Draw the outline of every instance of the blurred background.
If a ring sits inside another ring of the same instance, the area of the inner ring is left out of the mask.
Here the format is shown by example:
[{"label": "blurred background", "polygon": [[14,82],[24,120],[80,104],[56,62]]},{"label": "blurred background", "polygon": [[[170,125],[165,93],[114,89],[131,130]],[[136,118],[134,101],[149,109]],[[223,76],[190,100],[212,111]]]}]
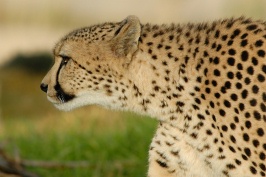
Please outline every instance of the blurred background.
[{"label": "blurred background", "polygon": [[[139,17],[142,23],[171,23],[200,22],[235,16],[236,17],[243,16],[266,20],[266,0],[260,0],[140,0],[114,0],[110,1],[96,0],[56,0],[37,1],[33,0],[0,0],[0,145],[8,154],[25,163],[27,169],[41,176],[50,176],[78,177],[87,176],[100,177],[145,176],[147,169],[148,148],[156,127],[156,121],[129,113],[114,112],[94,106],[90,106],[66,113],[57,111],[46,99],[45,94],[40,91],[39,84],[52,63],[52,56],[51,52],[55,43],[68,32],[78,28],[108,21],[120,21],[129,15],[135,15]],[[86,161],[86,165],[73,167],[54,166],[49,168],[42,165],[32,165],[26,161],[38,161],[75,162]]]}]

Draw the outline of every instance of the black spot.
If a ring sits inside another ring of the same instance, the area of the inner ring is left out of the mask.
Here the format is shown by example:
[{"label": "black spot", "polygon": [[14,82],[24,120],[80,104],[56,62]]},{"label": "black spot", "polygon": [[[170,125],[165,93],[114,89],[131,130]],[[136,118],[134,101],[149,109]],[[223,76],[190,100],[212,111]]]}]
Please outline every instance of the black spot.
[{"label": "black spot", "polygon": [[259,87],[256,85],[255,84],[252,88],[253,93],[256,94],[259,92]]},{"label": "black spot", "polygon": [[164,162],[161,161],[157,159],[156,161],[160,166],[164,168],[168,168],[168,165]]},{"label": "black spot", "polygon": [[257,29],[257,25],[255,24],[253,24],[246,27],[246,29],[250,31]]},{"label": "black spot", "polygon": [[229,40],[227,44],[229,46],[231,46],[232,45],[234,41],[233,40]]},{"label": "black spot", "polygon": [[209,94],[211,91],[211,89],[207,87],[205,90],[205,92]]},{"label": "black spot", "polygon": [[230,54],[228,55],[235,55],[236,53],[237,52],[233,49],[229,49],[228,53]]},{"label": "black spot", "polygon": [[241,36],[241,39],[245,39],[248,35],[249,34],[245,33]]},{"label": "black spot", "polygon": [[251,156],[251,152],[249,148],[244,148],[245,155],[246,154],[249,158]]},{"label": "black spot", "polygon": [[210,100],[210,105],[213,109],[215,107],[214,103],[211,101]]},{"label": "black spot", "polygon": [[221,37],[223,41],[227,41],[226,40],[228,36],[226,35],[224,35]]},{"label": "black spot", "polygon": [[236,152],[235,149],[231,146],[229,146],[229,149],[233,152],[235,153]]},{"label": "black spot", "polygon": [[155,86],[154,89],[155,91],[159,91],[160,87],[159,86]]},{"label": "black spot", "polygon": [[259,142],[259,141],[255,139],[256,140],[252,140],[254,141],[252,142],[254,146],[254,147],[258,147],[260,143]]},{"label": "black spot", "polygon": [[208,70],[206,67],[204,70],[204,75],[207,76]]},{"label": "black spot", "polygon": [[216,48],[216,44],[215,41],[212,45],[212,48]]},{"label": "black spot", "polygon": [[171,52],[170,52],[167,54],[168,58],[173,58],[173,56]]},{"label": "black spot", "polygon": [[233,26],[234,22],[235,21],[232,20],[228,21],[228,22],[226,26],[227,29],[229,29]]},{"label": "black spot", "polygon": [[264,65],[262,66],[262,70],[266,75],[266,65]]},{"label": "black spot", "polygon": [[156,57],[158,56],[154,55],[151,57],[155,60],[158,58]]},{"label": "black spot", "polygon": [[257,103],[256,99],[252,99],[251,101],[250,99],[250,105],[252,106],[256,106],[257,104]]},{"label": "black spot", "polygon": [[220,76],[220,71],[217,69],[214,70],[214,75],[216,76]]},{"label": "black spot", "polygon": [[183,49],[184,51],[184,48],[182,44],[178,49],[182,51]]},{"label": "black spot", "polygon": [[219,30],[216,30],[215,35],[214,37],[217,38],[219,38],[220,32]]},{"label": "black spot", "polygon": [[223,93],[226,93],[226,87],[222,86],[220,91]]},{"label": "black spot", "polygon": [[214,94],[216,98],[220,98],[220,93],[216,93]]},{"label": "black spot", "polygon": [[171,46],[167,46],[169,45],[165,46],[166,51],[167,50],[171,49]]},{"label": "black spot", "polygon": [[162,61],[162,64],[165,66],[167,66],[167,62],[166,61]]},{"label": "black spot", "polygon": [[265,155],[262,151],[260,154],[260,158],[261,160],[265,160]]},{"label": "black spot", "polygon": [[224,103],[225,106],[229,108],[231,107],[231,103],[229,101],[225,100]]},{"label": "black spot", "polygon": [[235,62],[235,59],[231,57],[229,57],[227,61],[229,65],[234,66]]},{"label": "black spot", "polygon": [[[234,119],[237,124],[239,121],[239,120],[237,116],[235,116]],[[232,124],[231,122],[230,126]]]},{"label": "black spot", "polygon": [[248,134],[246,133],[243,134],[243,139],[248,142],[249,140],[250,139]]},{"label": "black spot", "polygon": [[248,86],[251,82],[251,81],[247,76],[244,81]]},{"label": "black spot", "polygon": [[213,79],[212,84],[215,88],[217,86],[217,82],[214,80]]},{"label": "black spot", "polygon": [[258,61],[257,58],[253,57],[252,58],[252,62],[254,66],[258,65]]},{"label": "black spot", "polygon": [[195,97],[195,101],[197,104],[201,104],[201,103],[200,99],[196,98]]},{"label": "black spot", "polygon": [[222,47],[221,44],[218,44],[216,50],[217,52],[221,50]]},{"label": "black spot", "polygon": [[239,103],[239,108],[242,112],[245,108],[245,105],[243,103]]},{"label": "black spot", "polygon": [[236,140],[234,136],[232,135],[231,134],[230,138],[233,143],[236,143]]},{"label": "black spot", "polygon": [[257,134],[262,137],[264,134],[264,130],[262,128],[258,128],[257,130]]},{"label": "black spot", "polygon": [[197,82],[201,83],[202,82],[202,78],[201,77],[197,77]]},{"label": "black spot", "polygon": [[212,135],[212,131],[210,130],[206,130],[206,134],[208,135]]},{"label": "black spot", "polygon": [[225,133],[228,129],[229,128],[225,125],[224,126],[223,124],[222,129]]},{"label": "black spot", "polygon": [[246,51],[242,51],[241,56],[242,61],[247,61],[249,56],[249,53]]},{"label": "black spot", "polygon": [[243,47],[245,47],[248,43],[249,42],[245,39],[241,41],[240,45]]},{"label": "black spot", "polygon": [[264,92],[263,91],[262,98],[265,103],[266,101],[266,93]]},{"label": "black spot", "polygon": [[241,72],[237,72],[236,75],[236,76],[240,81],[242,79],[242,75]]},{"label": "black spot", "polygon": [[169,77],[165,77],[165,80],[168,81],[170,80]]},{"label": "black spot", "polygon": [[201,94],[201,98],[205,100],[206,100],[206,98],[204,94]]},{"label": "black spot", "polygon": [[215,57],[213,61],[215,65],[216,64],[219,64],[219,58],[217,57]]},{"label": "black spot", "polygon": [[226,113],[225,112],[223,109],[220,109],[219,112],[221,116],[225,116]]},{"label": "black spot", "polygon": [[197,117],[201,120],[205,120],[205,117],[201,114],[197,114]]},{"label": "black spot", "polygon": [[241,165],[241,161],[237,159],[235,159],[235,161],[237,165]]},{"label": "black spot", "polygon": [[238,82],[236,84],[236,88],[238,89],[242,89],[242,84]]},{"label": "black spot", "polygon": [[195,91],[199,92],[200,90],[200,88],[196,86],[194,87]]},{"label": "black spot", "polygon": [[176,104],[177,106],[182,107],[185,105],[183,102],[177,101]]},{"label": "black spot", "polygon": [[249,128],[247,129],[251,128],[252,125],[250,121],[246,121],[245,124],[246,128]]},{"label": "black spot", "polygon": [[261,103],[260,106],[260,107],[262,111],[262,112],[266,112],[266,108],[265,104]]},{"label": "black spot", "polygon": [[261,40],[257,40],[255,43],[256,48],[257,47],[261,47],[263,45],[263,41]]},{"label": "black spot", "polygon": [[235,130],[236,129],[236,125],[233,123],[231,123],[230,126],[232,130]]},{"label": "black spot", "polygon": [[259,55],[257,56],[264,57],[265,55],[265,51],[261,50],[258,50],[257,54]]},{"label": "black spot", "polygon": [[261,120],[261,115],[258,111],[254,111],[253,113],[254,117],[258,120]]},{"label": "black spot", "polygon": [[257,74],[259,75],[257,77],[260,82],[264,82],[265,81],[265,77],[261,74]]},{"label": "black spot", "polygon": [[250,118],[250,116],[251,116],[249,112],[246,112],[245,115],[246,118]]},{"label": "black spot", "polygon": [[199,107],[197,105],[193,104],[192,106],[194,110],[199,110]]},{"label": "black spot", "polygon": [[227,164],[226,167],[231,170],[236,168],[235,165],[231,164]]},{"label": "black spot", "polygon": [[198,35],[195,41],[196,44],[199,44],[201,39]]},{"label": "black spot", "polygon": [[248,160],[247,156],[243,154],[242,153],[242,157],[244,160]]},{"label": "black spot", "polygon": [[250,170],[252,174],[257,174],[257,170],[252,166],[250,166]]},{"label": "black spot", "polygon": [[233,79],[234,77],[234,73],[230,71],[230,72],[227,73],[227,77],[230,79]]},{"label": "black spot", "polygon": [[238,70],[243,70],[243,67],[241,63],[238,63],[237,66]]},{"label": "black spot", "polygon": [[248,94],[248,91],[246,89],[242,91],[241,94],[241,95],[243,99],[247,98]]},{"label": "black spot", "polygon": [[239,35],[241,31],[239,29],[235,29],[237,30],[234,30],[233,34],[231,35],[231,39],[232,39]]},{"label": "black spot", "polygon": [[233,101],[237,101],[238,97],[236,94],[231,94],[231,98]]},{"label": "black spot", "polygon": [[259,165],[262,170],[265,171],[266,171],[266,167],[265,164],[260,163],[262,164]]},{"label": "black spot", "polygon": [[251,75],[255,74],[254,73],[254,68],[251,66],[250,65],[247,69],[247,73]]},{"label": "black spot", "polygon": [[147,42],[148,47],[149,46],[153,45],[153,42]]},{"label": "black spot", "polygon": [[174,35],[170,35],[169,38],[170,41],[172,41],[174,37]]},{"label": "black spot", "polygon": [[157,47],[159,49],[163,47],[161,44],[158,44]]}]

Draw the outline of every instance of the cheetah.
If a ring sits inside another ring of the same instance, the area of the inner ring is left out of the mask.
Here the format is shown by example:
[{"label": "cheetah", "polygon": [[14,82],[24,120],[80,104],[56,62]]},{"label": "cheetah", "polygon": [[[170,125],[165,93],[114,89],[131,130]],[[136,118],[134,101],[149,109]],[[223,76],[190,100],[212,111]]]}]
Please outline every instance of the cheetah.
[{"label": "cheetah", "polygon": [[53,50],[55,60],[54,64],[41,83],[41,89],[47,93],[48,100],[53,103],[56,108],[66,111],[82,106],[95,104],[111,109],[131,111],[158,119],[159,124],[149,150],[149,162],[148,177],[239,177],[266,176],[266,29],[266,22],[243,17],[218,20],[212,22],[162,25],[142,24],[136,16],[129,16],[122,21],[113,23],[109,22],[75,30],[67,35],[58,42]]}]

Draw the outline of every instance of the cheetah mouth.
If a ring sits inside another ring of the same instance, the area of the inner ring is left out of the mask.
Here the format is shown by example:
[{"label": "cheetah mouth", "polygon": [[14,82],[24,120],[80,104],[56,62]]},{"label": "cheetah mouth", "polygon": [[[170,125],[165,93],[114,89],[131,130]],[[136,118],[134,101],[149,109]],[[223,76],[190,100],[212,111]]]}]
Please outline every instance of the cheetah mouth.
[{"label": "cheetah mouth", "polygon": [[60,102],[60,104],[65,103],[71,100],[75,97],[74,95],[65,93],[59,84],[56,84],[54,87],[54,88],[56,92],[56,96],[57,98]]}]

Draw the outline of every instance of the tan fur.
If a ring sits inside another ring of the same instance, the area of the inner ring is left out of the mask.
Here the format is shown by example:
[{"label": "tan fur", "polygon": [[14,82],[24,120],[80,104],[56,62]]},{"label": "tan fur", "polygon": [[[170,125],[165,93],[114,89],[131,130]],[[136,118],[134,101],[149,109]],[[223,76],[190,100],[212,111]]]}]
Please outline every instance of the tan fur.
[{"label": "tan fur", "polygon": [[174,25],[159,25],[141,24],[136,16],[130,16],[118,23],[106,23],[79,29],[70,33],[57,44],[54,50],[55,63],[42,82],[41,88],[46,92],[49,100],[58,108],[62,110],[69,110],[86,105],[97,104],[111,109],[128,110],[153,117],[159,120],[160,124],[150,146],[149,168],[148,177],[234,177],[265,176],[266,134],[266,53],[266,26],[265,22],[243,18],[219,20],[209,23]]}]

